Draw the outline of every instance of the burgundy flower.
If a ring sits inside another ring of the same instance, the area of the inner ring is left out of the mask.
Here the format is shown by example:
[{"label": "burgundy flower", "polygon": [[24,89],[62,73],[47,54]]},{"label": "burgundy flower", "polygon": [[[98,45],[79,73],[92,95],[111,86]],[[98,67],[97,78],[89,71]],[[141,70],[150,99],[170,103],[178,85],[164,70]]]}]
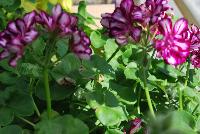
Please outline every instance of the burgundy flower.
[{"label": "burgundy flower", "polygon": [[72,30],[75,26],[76,28],[77,22],[77,18],[74,16],[65,12],[63,12],[61,7],[58,3],[52,10],[52,14],[51,16],[46,13],[47,12],[41,11],[36,17],[36,21],[41,24],[46,26],[47,27],[49,31],[58,31],[61,35],[66,34],[64,35],[72,33]]},{"label": "burgundy flower", "polygon": [[193,50],[191,53],[192,57],[191,55],[191,62],[194,67],[199,68],[200,68],[200,49],[196,50]]},{"label": "burgundy flower", "polygon": [[200,30],[197,26],[193,25],[192,25],[190,29],[183,34],[183,37],[187,39],[189,42],[190,40],[191,46],[191,62],[193,66],[194,64],[194,67],[200,68]]},{"label": "burgundy flower", "polygon": [[120,7],[117,7],[112,14],[108,13],[102,15],[102,18],[101,22],[102,26],[106,28],[109,32],[110,35],[116,39],[116,41],[119,45],[123,45],[127,44],[129,39],[131,39],[137,42],[140,41],[141,31],[142,33],[142,28],[139,26],[133,26],[136,21],[133,19],[132,14],[138,7],[134,5],[133,0],[123,0],[120,5]]},{"label": "burgundy flower", "polygon": [[157,51],[157,56],[159,57],[163,57],[164,61],[169,64],[173,65],[177,65],[181,64],[185,62],[190,53],[190,42],[182,36],[183,33],[188,30],[188,22],[184,18],[180,18],[174,25],[174,27],[172,27],[172,23],[171,19],[164,19],[159,22],[159,26],[160,32],[163,36],[163,39],[159,40],[160,39],[155,40],[156,45],[155,46],[155,47]]},{"label": "burgundy flower", "polygon": [[145,22],[143,23],[150,23],[148,24],[153,25],[163,18],[166,18],[166,11],[170,9],[170,5],[169,7],[168,2],[170,0],[146,0],[145,5],[142,5],[141,8],[144,13],[143,12],[144,16],[144,20]]},{"label": "burgundy flower", "polygon": [[17,64],[17,60],[21,58],[23,54],[25,46],[35,40],[38,35],[38,33],[34,28],[33,26],[35,22],[34,16],[35,18],[36,12],[34,11],[25,15],[23,19],[18,19],[9,23],[7,27],[0,35],[0,45],[3,49],[3,50],[0,54],[0,59],[3,59],[7,57],[11,56],[11,58],[9,62],[10,66],[11,66],[15,67]]},{"label": "burgundy flower", "polygon": [[142,124],[142,120],[139,118],[135,118],[137,119],[132,120],[130,126],[130,128],[127,133],[125,130],[124,134],[134,134],[135,133],[141,128]]},{"label": "burgundy flower", "polygon": [[89,47],[91,43],[90,40],[83,31],[77,30],[73,32],[71,43],[70,48],[71,46],[71,51],[75,53],[80,59],[90,59],[90,56],[92,52],[91,48]]}]

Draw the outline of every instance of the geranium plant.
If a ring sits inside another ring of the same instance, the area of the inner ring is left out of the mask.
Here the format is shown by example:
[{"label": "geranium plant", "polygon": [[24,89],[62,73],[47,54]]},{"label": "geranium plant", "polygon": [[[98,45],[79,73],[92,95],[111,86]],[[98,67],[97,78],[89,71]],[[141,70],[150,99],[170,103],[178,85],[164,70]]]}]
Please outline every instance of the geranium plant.
[{"label": "geranium plant", "polygon": [[[86,2],[79,2],[78,13],[72,13],[67,11],[59,4],[53,5],[49,3],[46,10],[36,10],[26,13],[20,5],[15,3],[15,0],[11,0],[13,4],[3,0],[0,4],[0,45],[1,49],[0,56],[0,134],[86,134],[90,133],[97,134],[132,134],[136,133],[153,134],[196,134],[200,133],[200,108],[199,77],[200,73],[198,69],[200,66],[200,29],[193,24],[190,25],[188,20],[184,18],[177,19],[173,14],[173,10],[169,5],[167,0],[147,0],[141,4],[137,4],[132,0],[124,0],[120,3],[116,4],[116,7],[112,13],[102,13],[102,17],[100,20],[102,27],[98,27],[95,22],[99,20],[86,11]],[[13,9],[8,8],[11,5]]]}]

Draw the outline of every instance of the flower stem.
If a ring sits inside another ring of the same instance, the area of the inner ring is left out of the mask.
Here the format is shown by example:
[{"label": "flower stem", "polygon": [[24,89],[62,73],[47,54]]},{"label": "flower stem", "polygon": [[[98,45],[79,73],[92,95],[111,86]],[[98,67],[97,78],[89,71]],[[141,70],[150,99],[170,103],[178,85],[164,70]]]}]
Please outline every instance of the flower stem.
[{"label": "flower stem", "polygon": [[147,82],[146,73],[144,67],[142,67],[142,71],[144,80],[144,88],[146,97],[148,104],[149,109],[152,117],[155,118],[155,114],[151,100],[151,99],[148,87],[147,86]]},{"label": "flower stem", "polygon": [[138,114],[141,114],[140,106],[141,94],[141,88],[139,88],[138,97],[137,104],[137,108]]},{"label": "flower stem", "polygon": [[33,105],[33,106],[38,117],[42,116],[41,115],[37,106],[32,95],[31,94],[31,98]]},{"label": "flower stem", "polygon": [[33,127],[35,127],[35,124],[34,124],[26,119],[22,117],[18,116],[16,116],[16,117],[25,122]]},{"label": "flower stem", "polygon": [[46,97],[47,110],[47,114],[49,119],[51,118],[51,98],[49,84],[48,68],[44,68],[43,74],[44,76],[44,85]]},{"label": "flower stem", "polygon": [[186,87],[187,88],[189,78],[190,66],[190,60],[188,57],[187,68],[186,75],[186,79],[184,85],[184,89],[183,90],[181,89],[180,88],[179,86],[179,110],[183,110],[183,91]]},{"label": "flower stem", "polygon": [[179,91],[179,109],[180,111],[183,110],[183,93],[181,89],[179,88],[181,87],[178,87]]},{"label": "flower stem", "polygon": [[38,116],[39,118],[41,115],[37,106],[34,100],[33,95],[33,91],[34,79],[31,78],[30,81],[29,87],[30,91],[30,95],[32,102],[34,108],[36,113]]},{"label": "flower stem", "polygon": [[118,47],[115,51],[107,61],[109,63],[117,53],[120,49],[120,47]]}]

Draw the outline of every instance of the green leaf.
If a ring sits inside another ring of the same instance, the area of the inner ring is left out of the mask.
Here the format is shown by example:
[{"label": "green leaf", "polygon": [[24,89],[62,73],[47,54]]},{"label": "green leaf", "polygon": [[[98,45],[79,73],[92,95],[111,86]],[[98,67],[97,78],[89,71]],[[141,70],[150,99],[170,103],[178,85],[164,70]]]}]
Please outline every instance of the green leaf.
[{"label": "green leaf", "polygon": [[15,125],[11,125],[9,126],[5,126],[7,127],[0,128],[0,134],[22,134],[22,130],[19,126]]},{"label": "green leaf", "polygon": [[14,4],[14,1],[16,0],[1,0],[0,2],[0,6],[4,6],[2,7],[8,6]]},{"label": "green leaf", "polygon": [[126,68],[124,71],[124,73],[127,79],[130,79],[139,81],[139,77],[137,75],[137,70],[138,72],[137,68]]},{"label": "green leaf", "polygon": [[106,62],[106,60],[101,57],[97,55],[92,55],[90,60],[83,60],[82,64],[83,64],[84,67],[88,70],[90,70],[96,73],[97,74],[101,73],[102,74],[107,74],[112,75],[113,71],[112,67]]},{"label": "green leaf", "polygon": [[118,124],[122,122],[121,121],[127,120],[127,118],[124,111],[122,107],[118,106],[119,107],[110,107],[102,106],[98,108],[97,108],[95,112],[96,112],[96,115],[97,117],[103,125],[108,126],[113,126]]},{"label": "green leaf", "polygon": [[43,54],[45,47],[45,43],[43,39],[42,38],[38,38],[32,43],[31,47],[33,48],[34,54],[38,55],[39,56],[43,56]]},{"label": "green leaf", "polygon": [[172,112],[167,118],[169,125],[169,131],[172,132],[178,132],[182,134],[196,134],[194,130],[195,126],[195,122],[193,116],[188,113],[184,111],[174,111],[176,112]]},{"label": "green leaf", "polygon": [[186,76],[184,74],[177,69],[171,66],[172,65],[167,65],[166,63],[162,62],[160,62],[160,63],[156,65],[156,69],[157,69],[166,75],[170,76],[174,78],[177,78],[179,76]]},{"label": "green leaf", "polygon": [[11,97],[7,105],[16,115],[21,116],[29,116],[33,114],[34,113],[34,109],[32,104],[32,100],[29,94],[24,93],[20,92],[15,92],[15,94],[13,94],[12,99]]},{"label": "green leaf", "polygon": [[200,116],[199,116],[196,123],[196,128],[198,131],[199,133],[200,131]]},{"label": "green leaf", "polygon": [[103,105],[109,106],[110,107],[114,107],[118,106],[119,103],[117,99],[114,95],[114,94],[109,91],[101,91],[104,89],[100,89],[102,90],[99,90],[86,94],[86,100],[90,107],[94,109],[95,109]]},{"label": "green leaf", "polygon": [[13,121],[14,115],[13,111],[9,108],[3,107],[1,107],[0,110],[0,126],[5,126],[9,124]]},{"label": "green leaf", "polygon": [[58,42],[56,44],[57,48],[57,52],[60,57],[62,57],[66,54],[68,50],[68,46],[69,42],[67,39],[62,39],[58,40]]},{"label": "green leaf", "polygon": [[80,23],[84,23],[84,22],[88,24],[95,24],[95,21],[93,19],[95,18],[87,12],[86,7],[86,2],[84,1],[80,1],[79,3],[78,10],[78,14],[83,18],[84,18],[83,22]]},{"label": "green leaf", "polygon": [[[51,82],[50,85],[51,98],[52,100],[56,100],[57,101],[62,100],[71,95],[74,91],[72,88],[65,86],[58,85],[56,82]],[[44,83],[41,81],[40,81],[37,86],[36,88],[35,95],[42,100],[46,100],[46,95],[44,89]]]},{"label": "green leaf", "polygon": [[[9,11],[7,12],[12,12],[16,10],[16,9],[20,7],[21,3],[21,0],[8,0],[8,2],[4,5],[3,5],[5,10]],[[0,5],[1,5],[1,4],[0,3]]]},{"label": "green leaf", "polygon": [[97,31],[93,31],[90,36],[91,43],[95,48],[99,48],[103,47],[106,43],[106,41],[102,39],[101,34],[101,33]]},{"label": "green leaf", "polygon": [[74,73],[78,73],[79,69],[81,66],[81,62],[79,58],[74,54],[72,53],[70,53],[64,57],[61,61],[61,62],[56,65],[51,72],[52,77],[57,81],[60,79],[62,79],[69,75]]},{"label": "green leaf", "polygon": [[26,76],[33,77],[37,78],[41,76],[42,72],[42,68],[37,65],[36,65],[29,63],[24,63],[20,64],[18,68],[18,72],[22,75]]},{"label": "green leaf", "polygon": [[41,122],[37,123],[35,129],[37,134],[87,134],[89,133],[89,129],[82,121],[77,118],[72,117],[74,116],[69,115],[65,115],[63,116],[59,116],[53,119],[49,120],[42,120]]},{"label": "green leaf", "polygon": [[101,122],[103,124],[107,126],[111,126],[119,124],[122,121],[127,120],[126,114],[126,110],[120,105],[119,106],[119,102],[115,96],[112,92],[108,91],[105,89],[100,89],[93,92],[86,94],[86,100],[90,107],[91,107],[96,110],[95,111],[97,117]]},{"label": "green leaf", "polygon": [[117,129],[106,129],[108,130],[104,133],[107,134],[125,134],[123,132]]},{"label": "green leaf", "polygon": [[130,105],[134,105],[136,102],[137,98],[134,92],[133,91],[132,89],[131,91],[132,86],[131,88],[129,87],[124,86],[116,83],[114,82],[110,82],[109,85],[110,88],[117,93],[117,95],[119,98],[119,100],[125,103]]},{"label": "green leaf", "polygon": [[0,74],[0,81],[1,83],[11,85],[16,83],[17,77],[14,75],[8,72],[3,72],[1,73]]}]

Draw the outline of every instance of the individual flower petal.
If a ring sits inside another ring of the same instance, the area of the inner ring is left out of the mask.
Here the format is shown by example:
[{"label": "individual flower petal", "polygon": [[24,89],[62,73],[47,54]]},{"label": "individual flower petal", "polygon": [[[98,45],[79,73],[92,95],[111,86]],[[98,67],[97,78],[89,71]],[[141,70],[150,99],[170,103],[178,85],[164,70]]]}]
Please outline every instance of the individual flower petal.
[{"label": "individual flower petal", "polygon": [[141,37],[142,29],[141,27],[136,27],[132,29],[131,33],[131,37],[137,42],[139,42]]},{"label": "individual flower petal", "polygon": [[133,0],[122,0],[121,5],[120,3],[120,7],[124,13],[124,14],[129,15],[130,15],[130,14],[133,9],[134,5]]},{"label": "individual flower petal", "polygon": [[11,54],[6,50],[2,50],[4,51],[0,52],[0,60],[1,60],[9,56]]},{"label": "individual flower petal", "polygon": [[89,39],[84,32],[83,32],[79,30],[75,30],[77,31],[73,31],[75,32],[73,33],[70,47],[72,52],[73,52],[81,59],[90,59],[90,56],[92,52],[91,48],[89,47],[91,43]]},{"label": "individual flower petal", "polygon": [[177,21],[176,22],[173,29],[174,34],[179,34],[179,35],[186,31],[187,29],[188,31],[188,21],[186,19],[182,18]]},{"label": "individual flower petal", "polygon": [[160,31],[163,35],[167,36],[168,35],[172,32],[172,21],[169,19],[164,19],[160,21],[159,24],[160,28],[159,26],[160,29]]},{"label": "individual flower petal", "polygon": [[71,19],[70,21],[70,16],[66,13],[62,13],[59,19],[59,23],[58,21],[59,25],[64,26],[69,26]]},{"label": "individual flower petal", "polygon": [[27,42],[25,43],[30,43],[37,38],[38,34],[39,33],[35,30],[33,29],[28,32],[26,33],[25,34],[23,41]]},{"label": "individual flower petal", "polygon": [[15,22],[12,21],[8,23],[7,29],[12,32],[17,34],[18,32],[19,34],[19,31],[17,27]]},{"label": "individual flower petal", "polygon": [[62,8],[61,8],[60,4],[57,4],[57,5],[53,7],[52,12],[53,20],[56,22],[60,16],[62,12]]},{"label": "individual flower petal", "polygon": [[141,22],[143,21],[143,13],[139,8],[137,11],[136,9],[133,13],[132,11],[132,19],[136,21]]},{"label": "individual flower petal", "polygon": [[106,13],[101,15],[102,18],[100,22],[103,27],[108,28],[109,28],[110,24],[110,22],[112,19],[112,15],[110,13]]},{"label": "individual flower petal", "polygon": [[31,12],[26,14],[23,19],[27,28],[31,28],[29,27],[32,26],[35,20],[36,12],[34,11]]},{"label": "individual flower petal", "polygon": [[127,20],[124,16],[120,8],[116,8],[112,15],[112,18],[116,20],[117,21],[124,23],[127,23]]}]

